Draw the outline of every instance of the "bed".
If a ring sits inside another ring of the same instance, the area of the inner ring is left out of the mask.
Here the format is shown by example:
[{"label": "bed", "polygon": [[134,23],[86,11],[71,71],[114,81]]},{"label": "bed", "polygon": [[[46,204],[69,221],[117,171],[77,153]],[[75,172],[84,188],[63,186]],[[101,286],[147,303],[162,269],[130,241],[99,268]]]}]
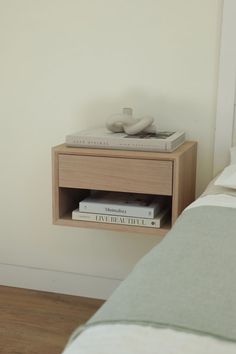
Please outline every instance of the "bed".
[{"label": "bed", "polygon": [[[230,354],[236,353],[236,197],[236,164],[232,163],[217,178],[212,181],[204,193],[196,201],[186,208],[164,240],[141,259],[127,278],[119,287],[110,298],[86,324],[75,331],[63,354],[92,354],[107,353],[132,354],[145,353],[149,354],[158,353],[164,354],[168,353],[179,354],[185,353]],[[236,149],[232,154],[232,162],[236,154]]]}]

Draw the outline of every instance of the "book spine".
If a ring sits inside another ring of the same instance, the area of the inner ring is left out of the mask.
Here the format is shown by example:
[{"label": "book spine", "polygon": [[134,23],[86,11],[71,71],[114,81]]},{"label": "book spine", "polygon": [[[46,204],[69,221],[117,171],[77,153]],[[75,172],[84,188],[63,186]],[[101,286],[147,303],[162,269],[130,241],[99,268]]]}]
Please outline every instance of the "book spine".
[{"label": "book spine", "polygon": [[71,146],[93,148],[121,149],[122,150],[126,149],[131,150],[136,150],[140,149],[142,151],[166,151],[166,141],[152,141],[145,139],[115,138],[115,139],[103,137],[92,137],[94,138],[84,136],[80,138],[71,136],[66,136],[66,145]]},{"label": "book spine", "polygon": [[112,204],[107,204],[92,202],[81,201],[79,204],[79,211],[81,212],[96,213],[110,215],[125,216],[134,217],[151,218],[151,219],[155,217],[156,213],[158,212],[160,208],[158,204],[154,207],[154,206],[150,207],[146,207],[138,206],[139,207],[131,206],[127,205],[127,206]]},{"label": "book spine", "polygon": [[72,214],[72,219],[74,220],[85,221],[103,223],[116,224],[120,224],[134,226],[148,227],[155,228],[159,228],[161,227],[162,219],[154,219],[140,218],[124,216],[110,215],[95,213],[89,213],[81,212],[77,210],[73,211]]}]

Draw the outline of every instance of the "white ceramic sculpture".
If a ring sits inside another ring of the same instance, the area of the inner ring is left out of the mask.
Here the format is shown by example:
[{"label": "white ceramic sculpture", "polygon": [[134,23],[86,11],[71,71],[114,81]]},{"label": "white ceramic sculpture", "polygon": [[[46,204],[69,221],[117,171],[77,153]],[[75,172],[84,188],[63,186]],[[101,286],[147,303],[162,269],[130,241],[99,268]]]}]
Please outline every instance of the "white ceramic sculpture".
[{"label": "white ceramic sculpture", "polygon": [[132,108],[123,108],[122,113],[123,114],[115,114],[110,117],[109,118],[106,123],[106,125],[107,129],[115,133],[122,132],[124,132],[129,135],[133,135],[139,133],[143,131],[147,131],[156,132],[156,128],[153,124],[154,118],[150,116],[146,116],[139,118],[134,118],[133,116],[133,112]]}]

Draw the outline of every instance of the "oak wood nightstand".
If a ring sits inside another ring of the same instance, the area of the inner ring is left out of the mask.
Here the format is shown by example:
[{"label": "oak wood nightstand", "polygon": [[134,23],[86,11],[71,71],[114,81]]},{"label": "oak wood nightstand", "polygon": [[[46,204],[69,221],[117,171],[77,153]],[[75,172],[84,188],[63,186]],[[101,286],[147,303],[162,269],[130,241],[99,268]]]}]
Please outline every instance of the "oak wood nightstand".
[{"label": "oak wood nightstand", "polygon": [[[76,148],[68,147],[64,144],[57,146],[52,149],[53,170],[53,223],[59,225],[94,228],[130,232],[138,232],[146,234],[153,234],[164,236],[171,227],[182,210],[195,199],[196,166],[197,146],[197,142],[186,142],[172,153],[164,153],[120,150],[102,149]],[[89,194],[91,190],[115,191],[120,192],[140,193],[165,196],[170,206],[171,213],[169,220],[161,229],[136,226],[72,220],[72,211],[78,207],[79,201]]]}]

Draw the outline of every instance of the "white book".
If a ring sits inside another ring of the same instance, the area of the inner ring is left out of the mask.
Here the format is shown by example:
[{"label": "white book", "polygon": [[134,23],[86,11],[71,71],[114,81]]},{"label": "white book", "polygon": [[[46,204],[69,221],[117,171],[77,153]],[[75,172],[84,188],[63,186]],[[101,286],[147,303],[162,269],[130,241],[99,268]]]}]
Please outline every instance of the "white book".
[{"label": "white book", "polygon": [[104,214],[92,213],[80,212],[78,207],[77,209],[72,212],[72,219],[75,220],[94,222],[103,223],[116,224],[120,224],[132,226],[137,226],[153,228],[159,228],[163,226],[167,219],[169,214],[169,208],[166,208],[159,212],[159,213],[156,217],[151,219],[147,218],[142,218],[126,216],[110,215]]},{"label": "white book", "polygon": [[138,194],[117,192],[96,192],[86,198],[79,203],[79,211],[82,212],[95,213],[111,215],[126,216],[138,217],[147,218],[154,218],[163,206],[164,201],[163,197],[159,196],[154,196],[142,194]]},{"label": "white book", "polygon": [[179,146],[184,143],[185,139],[185,133],[181,131],[176,131],[172,132],[168,131],[152,132],[142,132],[135,135],[128,135],[125,133],[114,133],[107,130],[103,128],[96,128],[98,129],[86,130],[74,134],[66,135],[66,145],[74,147],[101,148],[111,149],[132,150],[148,151],[165,152],[170,152],[175,150]]}]

